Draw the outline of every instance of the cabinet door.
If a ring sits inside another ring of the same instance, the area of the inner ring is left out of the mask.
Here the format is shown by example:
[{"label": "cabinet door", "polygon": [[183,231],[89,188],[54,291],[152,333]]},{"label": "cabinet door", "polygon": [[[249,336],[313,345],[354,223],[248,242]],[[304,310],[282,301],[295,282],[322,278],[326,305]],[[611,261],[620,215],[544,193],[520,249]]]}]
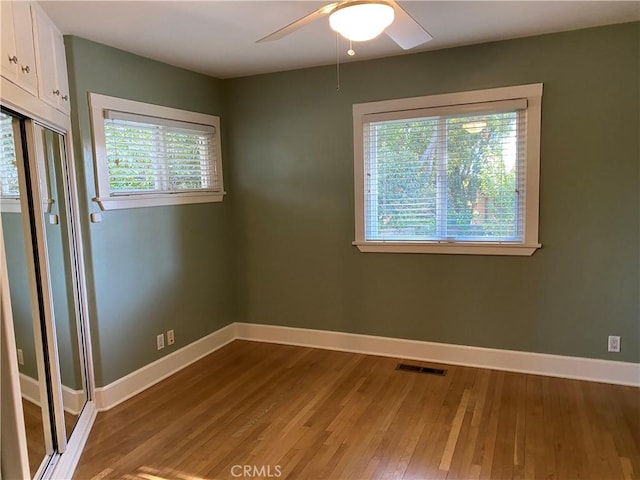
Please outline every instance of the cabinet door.
[{"label": "cabinet door", "polygon": [[13,2],[13,13],[15,40],[18,62],[18,83],[26,90],[33,94],[37,94],[37,81],[35,55],[30,4],[27,2]]},{"label": "cabinet door", "polygon": [[17,75],[18,68],[17,64],[18,60],[15,43],[15,38],[13,20],[13,3],[6,1],[0,1],[1,41],[0,45],[1,55],[1,62],[2,76],[16,83]]},{"label": "cabinet door", "polygon": [[55,42],[57,41],[56,36],[57,31],[49,19],[40,9],[34,6],[32,10],[33,14],[36,49],[36,55],[38,71],[38,94],[41,99],[50,105],[56,108],[60,108],[61,98],[61,93],[57,84],[56,73]]},{"label": "cabinet door", "polygon": [[38,73],[38,95],[43,101],[65,113],[69,113],[69,93],[64,44],[62,35],[57,28],[46,15],[37,5],[32,5],[32,11],[36,48],[36,61]]},{"label": "cabinet door", "polygon": [[30,4],[26,2],[1,1],[1,60],[2,76],[33,94],[37,94],[37,81]]},{"label": "cabinet door", "polygon": [[68,114],[70,113],[70,109],[68,77],[64,41],[62,34],[56,31],[54,47],[55,53],[55,61],[56,77],[58,88],[60,91],[60,102],[59,109]]}]

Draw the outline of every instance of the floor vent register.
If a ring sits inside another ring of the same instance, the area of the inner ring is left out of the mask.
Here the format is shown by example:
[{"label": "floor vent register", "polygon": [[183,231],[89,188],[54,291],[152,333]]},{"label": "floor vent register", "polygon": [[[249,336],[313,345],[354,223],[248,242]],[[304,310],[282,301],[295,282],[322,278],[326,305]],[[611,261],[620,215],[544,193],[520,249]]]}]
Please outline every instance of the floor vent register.
[{"label": "floor vent register", "polygon": [[441,369],[429,367],[422,367],[417,365],[413,365],[401,363],[395,368],[398,370],[408,371],[418,373],[428,374],[442,376],[446,375],[446,369]]}]

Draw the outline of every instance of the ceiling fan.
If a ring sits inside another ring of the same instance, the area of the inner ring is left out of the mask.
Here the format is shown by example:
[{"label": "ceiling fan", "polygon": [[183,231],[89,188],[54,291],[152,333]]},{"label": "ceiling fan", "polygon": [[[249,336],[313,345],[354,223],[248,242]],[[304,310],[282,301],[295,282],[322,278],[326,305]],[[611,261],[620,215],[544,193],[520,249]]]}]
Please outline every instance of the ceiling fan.
[{"label": "ceiling fan", "polygon": [[403,49],[408,50],[431,40],[432,36],[396,2],[392,0],[347,0],[328,4],[257,41],[259,43],[278,40],[322,17],[329,15],[329,21],[331,28],[346,38],[353,41],[363,41],[370,40],[380,35],[383,31]]}]

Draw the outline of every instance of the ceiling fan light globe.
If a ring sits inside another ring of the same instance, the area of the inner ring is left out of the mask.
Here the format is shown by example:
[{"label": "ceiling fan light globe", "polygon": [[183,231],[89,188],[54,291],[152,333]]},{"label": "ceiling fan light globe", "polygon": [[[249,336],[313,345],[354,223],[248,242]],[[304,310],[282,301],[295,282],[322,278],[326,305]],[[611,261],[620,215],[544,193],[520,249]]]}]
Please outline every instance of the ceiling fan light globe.
[{"label": "ceiling fan light globe", "polygon": [[394,8],[390,5],[385,3],[369,2],[355,2],[338,8],[332,12],[329,18],[329,22],[332,29],[348,39],[354,41],[365,41],[373,39],[382,33],[394,20]]}]

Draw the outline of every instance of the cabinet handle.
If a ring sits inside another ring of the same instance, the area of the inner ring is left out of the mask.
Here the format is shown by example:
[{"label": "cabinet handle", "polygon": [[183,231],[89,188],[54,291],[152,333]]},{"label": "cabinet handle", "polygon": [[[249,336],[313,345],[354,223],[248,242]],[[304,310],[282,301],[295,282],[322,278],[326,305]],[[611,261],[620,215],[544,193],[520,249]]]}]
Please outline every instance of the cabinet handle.
[{"label": "cabinet handle", "polygon": [[60,91],[57,89],[53,91],[53,94],[57,96],[60,96]]},{"label": "cabinet handle", "polygon": [[13,56],[9,56],[9,61],[10,63],[14,63],[16,64],[18,63],[18,59],[14,54]]},{"label": "cabinet handle", "polygon": [[30,73],[30,68],[28,65],[26,66],[21,67],[22,71],[27,74]]},{"label": "cabinet handle", "polygon": [[68,95],[64,95],[60,98],[62,98],[62,100],[67,101],[68,99]]}]

